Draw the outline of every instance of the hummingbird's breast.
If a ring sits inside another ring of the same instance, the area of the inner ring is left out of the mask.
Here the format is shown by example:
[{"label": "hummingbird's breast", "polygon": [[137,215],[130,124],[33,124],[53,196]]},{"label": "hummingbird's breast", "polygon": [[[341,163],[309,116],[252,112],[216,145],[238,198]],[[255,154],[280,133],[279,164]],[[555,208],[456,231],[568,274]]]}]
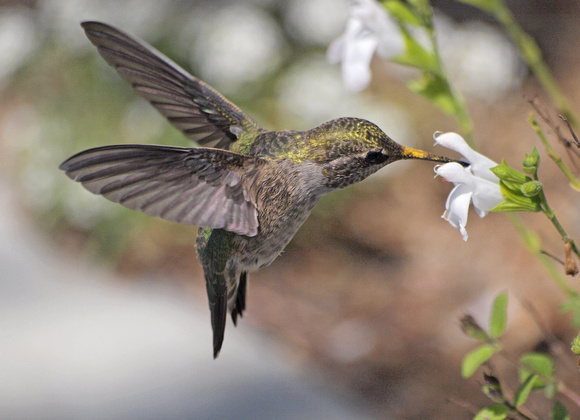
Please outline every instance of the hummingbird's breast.
[{"label": "hummingbird's breast", "polygon": [[257,235],[253,237],[239,236],[239,254],[238,263],[243,271],[254,271],[273,262],[276,257],[280,254],[308,217],[321,197],[330,191],[325,187],[325,179],[322,174],[320,166],[310,162],[297,163],[289,159],[272,159],[270,163],[258,173],[251,187],[258,210],[259,231]]}]

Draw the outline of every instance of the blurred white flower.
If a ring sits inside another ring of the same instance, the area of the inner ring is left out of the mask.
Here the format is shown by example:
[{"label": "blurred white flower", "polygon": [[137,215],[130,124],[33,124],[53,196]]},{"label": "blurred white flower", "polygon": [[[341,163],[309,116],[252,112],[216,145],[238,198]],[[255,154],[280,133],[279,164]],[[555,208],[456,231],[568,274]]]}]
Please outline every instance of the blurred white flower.
[{"label": "blurred white flower", "polygon": [[454,188],[448,196],[445,207],[445,211],[442,217],[449,222],[452,226],[460,231],[465,241],[469,238],[465,228],[467,222],[469,206],[471,202],[479,217],[483,217],[492,209],[504,201],[499,184],[499,179],[489,170],[498,164],[470,148],[463,138],[454,132],[444,133],[437,132],[434,136],[436,143],[461,154],[470,165],[465,167],[458,163],[454,162],[436,166],[435,170],[436,174],[455,184]]},{"label": "blurred white flower", "polygon": [[9,9],[0,13],[0,64],[0,83],[6,83],[5,78],[13,74],[22,66],[35,50],[38,44],[38,39],[33,16],[29,13],[16,11],[12,11]]},{"label": "blurred white flower", "polygon": [[344,34],[332,42],[327,51],[327,60],[334,64],[341,62],[343,82],[348,90],[358,92],[366,88],[370,82],[371,77],[370,68],[370,63],[375,51],[380,56],[387,59],[396,57],[404,52],[405,41],[396,22],[379,3],[374,0],[354,0],[350,8],[349,17]]}]

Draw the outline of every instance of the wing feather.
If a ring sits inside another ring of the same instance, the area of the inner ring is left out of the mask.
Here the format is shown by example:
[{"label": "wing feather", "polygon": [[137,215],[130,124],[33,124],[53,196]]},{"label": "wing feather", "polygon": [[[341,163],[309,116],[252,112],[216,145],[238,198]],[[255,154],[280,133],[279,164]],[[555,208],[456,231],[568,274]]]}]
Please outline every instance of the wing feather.
[{"label": "wing feather", "polygon": [[141,145],[118,145],[90,149],[72,157],[59,166],[70,178],[80,183],[91,192],[101,195],[128,208],[141,211],[166,220],[205,227],[225,229],[242,235],[255,236],[258,231],[257,209],[246,189],[243,178],[244,168],[260,164],[260,160],[224,150],[205,148],[187,148]]},{"label": "wing feather", "polygon": [[258,123],[208,85],[191,75],[171,60],[143,41],[133,37],[109,25],[98,22],[83,22],[82,25],[88,38],[98,49],[103,58],[126,80],[132,85],[139,95],[149,101],[155,108],[188,137],[203,146],[229,149],[243,131],[255,135],[264,130]]}]

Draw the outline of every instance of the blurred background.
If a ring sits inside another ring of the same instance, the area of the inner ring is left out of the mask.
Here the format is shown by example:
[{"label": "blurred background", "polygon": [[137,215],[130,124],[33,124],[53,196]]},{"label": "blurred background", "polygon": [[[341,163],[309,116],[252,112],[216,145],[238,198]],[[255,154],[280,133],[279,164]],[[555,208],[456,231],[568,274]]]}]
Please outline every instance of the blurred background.
[{"label": "blurred background", "polygon": [[[480,392],[481,374],[467,381],[460,377],[460,360],[476,343],[462,335],[458,319],[469,312],[485,327],[492,299],[503,290],[511,294],[505,350],[515,358],[525,351],[546,349],[547,335],[538,327],[537,318],[567,347],[575,335],[569,316],[557,308],[565,296],[525,248],[505,214],[491,214],[482,220],[470,214],[468,243],[440,217],[451,185],[434,178],[432,165],[418,161],[392,165],[363,182],[324,198],[279,259],[250,278],[247,313],[236,329],[229,322],[220,359],[212,362],[209,317],[202,271],[194,252],[196,229],[151,218],[91,195],[56,169],[65,158],[86,148],[119,143],[192,145],[131,89],[100,57],[78,24],[83,20],[103,20],[143,39],[214,87],[269,129],[308,129],[335,117],[350,116],[372,120],[399,143],[445,154],[433,148],[432,132],[458,130],[452,121],[404,86],[416,74],[407,68],[375,60],[371,87],[357,96],[343,89],[339,68],[325,62],[325,49],[345,28],[348,0],[140,1],[54,0],[0,1],[0,366],[0,418],[423,418],[467,418],[490,401]],[[531,109],[523,97],[543,97],[508,38],[486,15],[450,0],[433,1],[443,54],[450,77],[465,96],[475,124],[475,138],[482,153],[516,167],[538,141],[526,120]],[[539,43],[547,61],[573,104],[580,104],[580,2],[573,0],[506,1],[519,22]],[[540,175],[560,220],[574,238],[580,238],[580,201],[543,151]],[[522,215],[525,224],[538,230],[545,250],[561,256],[561,240],[541,214]],[[573,389],[580,390],[575,359],[564,355],[557,364],[558,374]],[[498,362],[493,369],[517,388],[516,369]],[[537,412],[549,412],[538,401]]]}]

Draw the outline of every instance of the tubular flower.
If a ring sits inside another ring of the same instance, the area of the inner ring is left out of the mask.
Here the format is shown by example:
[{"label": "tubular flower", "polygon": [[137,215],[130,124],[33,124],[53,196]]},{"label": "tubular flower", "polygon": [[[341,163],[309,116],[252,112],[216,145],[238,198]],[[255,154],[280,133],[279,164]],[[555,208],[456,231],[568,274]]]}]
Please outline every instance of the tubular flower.
[{"label": "tubular flower", "polygon": [[385,59],[393,58],[404,52],[405,41],[396,22],[379,3],[374,0],[353,0],[350,9],[350,14],[344,34],[332,42],[327,51],[327,60],[334,64],[342,62],[342,75],[344,83],[347,89],[354,92],[361,91],[367,87],[371,80],[370,63],[375,52]]},{"label": "tubular flower", "polygon": [[465,227],[467,222],[469,206],[471,202],[479,217],[484,217],[487,213],[505,200],[500,190],[499,179],[489,169],[498,166],[495,162],[470,148],[463,138],[454,132],[444,133],[437,132],[434,136],[436,143],[461,154],[470,165],[465,167],[458,163],[454,162],[436,166],[435,173],[455,185],[447,199],[443,216],[452,226],[460,231],[465,241],[469,238]]}]

